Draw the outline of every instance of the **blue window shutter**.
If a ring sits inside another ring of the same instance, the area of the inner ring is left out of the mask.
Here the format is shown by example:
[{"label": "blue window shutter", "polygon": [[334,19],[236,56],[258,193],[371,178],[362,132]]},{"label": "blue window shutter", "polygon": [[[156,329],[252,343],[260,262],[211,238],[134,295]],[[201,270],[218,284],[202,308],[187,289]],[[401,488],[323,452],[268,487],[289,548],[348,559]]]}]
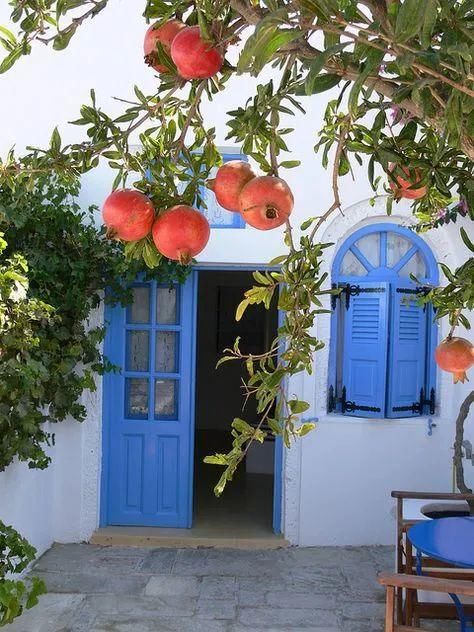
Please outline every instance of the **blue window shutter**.
[{"label": "blue window shutter", "polygon": [[388,327],[389,283],[362,282],[352,287],[351,295],[347,298],[345,292],[341,294],[342,308],[344,323],[344,339],[342,380],[343,384],[342,409],[343,414],[358,417],[380,418],[385,416],[385,403]]},{"label": "blue window shutter", "polygon": [[[389,356],[389,379],[387,417],[396,418],[416,416],[420,414],[420,409],[412,406],[420,403],[420,392],[425,390],[427,362],[427,327],[430,310],[416,304],[416,286],[406,282],[391,285],[391,328]],[[424,392],[424,399],[430,395]]]}]

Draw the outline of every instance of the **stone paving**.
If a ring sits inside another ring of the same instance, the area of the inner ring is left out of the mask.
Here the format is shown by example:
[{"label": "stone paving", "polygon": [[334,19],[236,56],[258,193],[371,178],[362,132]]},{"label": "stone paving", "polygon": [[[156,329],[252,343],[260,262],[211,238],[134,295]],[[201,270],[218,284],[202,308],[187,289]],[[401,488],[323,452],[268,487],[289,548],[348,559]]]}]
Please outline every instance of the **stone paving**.
[{"label": "stone paving", "polygon": [[[41,598],[39,605],[5,628],[6,632],[224,632],[294,631],[335,632],[379,632],[383,630],[384,593],[375,580],[379,571],[393,569],[394,553],[392,547],[297,548],[263,551],[208,549],[156,549],[101,547],[83,544],[79,545],[56,545],[37,562],[33,573],[46,581],[49,593]],[[457,625],[444,623],[438,629],[444,632],[458,629]]]}]

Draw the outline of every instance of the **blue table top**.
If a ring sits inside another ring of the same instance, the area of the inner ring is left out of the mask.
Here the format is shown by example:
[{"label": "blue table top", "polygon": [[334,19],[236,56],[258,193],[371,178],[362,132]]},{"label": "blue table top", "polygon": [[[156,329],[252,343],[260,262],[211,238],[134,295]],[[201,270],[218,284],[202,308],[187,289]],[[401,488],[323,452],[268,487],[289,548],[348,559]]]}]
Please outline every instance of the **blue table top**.
[{"label": "blue table top", "polygon": [[430,557],[464,568],[474,568],[474,517],[452,517],[428,520],[418,523],[408,530],[408,537],[415,548]]}]

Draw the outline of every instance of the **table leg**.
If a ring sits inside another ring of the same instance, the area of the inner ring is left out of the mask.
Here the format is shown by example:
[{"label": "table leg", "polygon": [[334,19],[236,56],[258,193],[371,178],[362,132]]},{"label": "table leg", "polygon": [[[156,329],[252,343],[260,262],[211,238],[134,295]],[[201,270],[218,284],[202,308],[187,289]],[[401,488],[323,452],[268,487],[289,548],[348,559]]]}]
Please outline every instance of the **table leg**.
[{"label": "table leg", "polygon": [[[455,605],[459,620],[460,624],[460,632],[467,632],[467,619],[464,610],[463,605],[457,595],[450,592],[449,594]],[[417,575],[423,575],[422,568],[422,555],[421,551],[417,549],[416,552],[416,571]]]},{"label": "table leg", "polygon": [[457,595],[453,593],[449,593],[449,594],[453,601],[456,607],[457,612],[460,623],[460,632],[467,632],[467,620],[464,611],[463,605]]},{"label": "table leg", "polygon": [[417,549],[416,556],[416,573],[421,576],[423,574],[422,571],[422,555],[421,551]]}]

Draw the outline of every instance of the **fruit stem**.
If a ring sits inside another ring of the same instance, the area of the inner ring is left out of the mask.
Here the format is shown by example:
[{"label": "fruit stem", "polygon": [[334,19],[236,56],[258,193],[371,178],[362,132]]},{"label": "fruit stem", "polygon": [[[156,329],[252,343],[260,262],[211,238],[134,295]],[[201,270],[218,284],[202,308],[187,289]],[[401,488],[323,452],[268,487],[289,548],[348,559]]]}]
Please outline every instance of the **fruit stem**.
[{"label": "fruit stem", "polygon": [[181,250],[180,252],[179,250],[178,260],[181,265],[189,265],[192,260],[192,256],[188,250]]}]

